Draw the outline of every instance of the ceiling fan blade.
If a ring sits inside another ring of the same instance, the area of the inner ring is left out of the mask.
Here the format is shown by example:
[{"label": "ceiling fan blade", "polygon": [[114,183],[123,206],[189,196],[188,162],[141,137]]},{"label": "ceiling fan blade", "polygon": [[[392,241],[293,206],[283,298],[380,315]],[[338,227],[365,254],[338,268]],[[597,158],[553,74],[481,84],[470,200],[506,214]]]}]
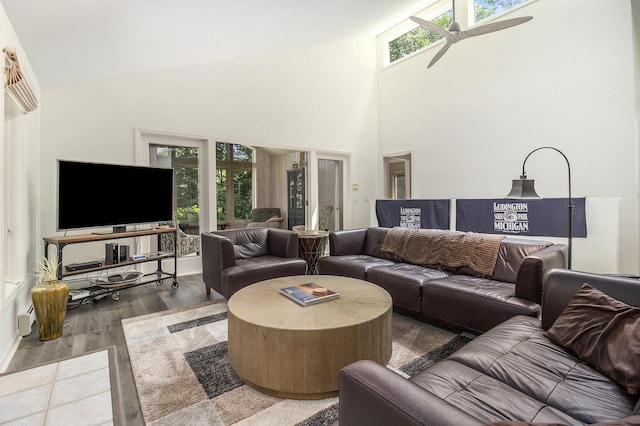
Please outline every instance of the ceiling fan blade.
[{"label": "ceiling fan blade", "polygon": [[534,17],[530,16],[525,16],[527,17],[522,17],[504,20],[483,25],[465,30],[460,33],[460,39],[486,34],[492,32],[499,31],[508,28],[530,21]]},{"label": "ceiling fan blade", "polygon": [[445,54],[447,50],[451,47],[452,43],[446,42],[442,49],[440,49],[437,53],[432,59],[427,67],[428,68],[429,68],[433,65]]},{"label": "ceiling fan blade", "polygon": [[425,20],[421,18],[415,16],[411,16],[410,19],[417,23],[421,26],[431,31],[436,32],[444,37],[448,41],[452,36],[450,32],[439,26],[431,22]]}]

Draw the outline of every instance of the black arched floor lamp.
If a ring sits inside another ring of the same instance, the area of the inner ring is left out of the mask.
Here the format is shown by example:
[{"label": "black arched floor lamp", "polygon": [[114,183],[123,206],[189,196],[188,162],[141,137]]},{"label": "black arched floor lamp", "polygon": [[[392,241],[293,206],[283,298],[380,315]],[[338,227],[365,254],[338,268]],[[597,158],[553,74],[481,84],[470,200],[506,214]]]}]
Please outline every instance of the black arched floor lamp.
[{"label": "black arched floor lamp", "polygon": [[563,152],[556,148],[547,146],[543,146],[535,149],[526,156],[522,166],[522,173],[519,179],[512,180],[512,188],[510,192],[505,198],[512,199],[537,199],[541,198],[536,192],[534,188],[534,179],[527,179],[525,168],[526,161],[533,153],[543,149],[550,149],[555,151],[562,155],[566,162],[568,170],[568,263],[568,269],[572,269],[572,250],[573,228],[573,213],[574,207],[572,202],[571,179],[571,170],[569,160]]}]

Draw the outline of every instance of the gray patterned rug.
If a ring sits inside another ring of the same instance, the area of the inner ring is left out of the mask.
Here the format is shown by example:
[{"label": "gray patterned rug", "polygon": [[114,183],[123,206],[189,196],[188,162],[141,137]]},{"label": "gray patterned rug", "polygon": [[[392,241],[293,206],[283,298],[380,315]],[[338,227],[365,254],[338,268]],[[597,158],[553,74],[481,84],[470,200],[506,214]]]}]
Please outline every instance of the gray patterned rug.
[{"label": "gray patterned rug", "polygon": [[[186,309],[168,311],[122,320],[123,329],[144,418],[147,424],[153,426],[176,425],[328,425],[338,419],[338,397],[312,401],[302,401],[277,398],[263,394],[244,384],[229,366],[227,359],[227,335],[226,302],[204,304]],[[459,335],[401,315],[393,314],[393,353],[388,367],[408,378],[450,354],[471,340],[465,335]]]}]

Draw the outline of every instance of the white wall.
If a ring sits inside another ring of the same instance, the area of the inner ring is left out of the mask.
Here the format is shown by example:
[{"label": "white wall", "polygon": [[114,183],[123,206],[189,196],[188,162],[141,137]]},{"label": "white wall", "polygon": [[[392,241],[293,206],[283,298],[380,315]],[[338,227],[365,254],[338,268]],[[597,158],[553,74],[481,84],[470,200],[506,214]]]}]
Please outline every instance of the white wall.
[{"label": "white wall", "polygon": [[[41,253],[39,192],[40,192],[39,168],[40,154],[39,144],[40,138],[40,108],[28,114],[22,114],[3,90],[0,100],[0,133],[0,297],[0,372],[5,370],[20,340],[17,328],[17,316],[31,304],[30,291],[35,281],[34,270]],[[3,8],[0,3],[0,46],[16,48],[20,65],[36,95],[40,93],[38,82],[34,76],[27,56],[23,49]],[[8,248],[19,252],[6,253],[8,229],[5,214],[7,208],[11,209],[13,220],[19,225],[12,230],[13,239]],[[8,298],[3,297],[2,290],[9,284],[5,282],[10,266],[12,279],[21,282],[17,290]],[[15,174],[10,182],[6,182],[5,155],[20,163],[12,165]],[[8,199],[7,192],[15,192],[17,196]],[[11,131],[8,139],[4,120]],[[5,193],[5,184],[10,188]],[[2,81],[6,75],[2,72]],[[14,200],[19,205],[11,204]]]},{"label": "white wall", "polygon": [[[46,89],[43,94],[42,137],[42,231],[44,235],[55,234],[55,200],[56,162],[57,158],[120,163],[134,163],[134,127],[206,136],[216,140],[232,139],[287,148],[322,149],[340,152],[353,152],[357,162],[352,179],[360,183],[360,193],[375,195],[375,170],[361,165],[375,163],[377,131],[375,69],[375,39],[361,38],[268,56],[234,59],[130,75]],[[354,225],[368,226],[368,203],[354,203]]]},{"label": "white wall", "polygon": [[[574,196],[620,198],[619,227],[612,226],[610,232],[619,234],[619,272],[638,273],[638,163],[631,9],[629,0],[608,2],[605,10],[600,0],[537,0],[500,19],[531,15],[535,19],[518,27],[461,41],[455,45],[429,70],[427,65],[441,44],[385,69],[379,64],[379,188],[383,188],[381,155],[411,150],[413,163],[412,194],[414,198],[491,198],[503,196],[509,191],[511,179],[518,178],[525,155],[539,146],[550,145],[564,151],[571,163]],[[527,160],[527,175],[536,180],[537,193],[549,197],[567,197],[567,168],[563,158],[552,150],[542,150]]]}]

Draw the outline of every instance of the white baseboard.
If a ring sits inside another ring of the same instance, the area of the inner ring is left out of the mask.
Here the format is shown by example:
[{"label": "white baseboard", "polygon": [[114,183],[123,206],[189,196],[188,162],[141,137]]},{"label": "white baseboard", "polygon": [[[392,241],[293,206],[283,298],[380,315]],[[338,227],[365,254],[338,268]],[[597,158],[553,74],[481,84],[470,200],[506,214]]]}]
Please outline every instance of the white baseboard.
[{"label": "white baseboard", "polygon": [[10,363],[18,348],[22,338],[16,329],[12,339],[11,343],[5,352],[0,358],[0,373],[4,373],[8,368]]}]

